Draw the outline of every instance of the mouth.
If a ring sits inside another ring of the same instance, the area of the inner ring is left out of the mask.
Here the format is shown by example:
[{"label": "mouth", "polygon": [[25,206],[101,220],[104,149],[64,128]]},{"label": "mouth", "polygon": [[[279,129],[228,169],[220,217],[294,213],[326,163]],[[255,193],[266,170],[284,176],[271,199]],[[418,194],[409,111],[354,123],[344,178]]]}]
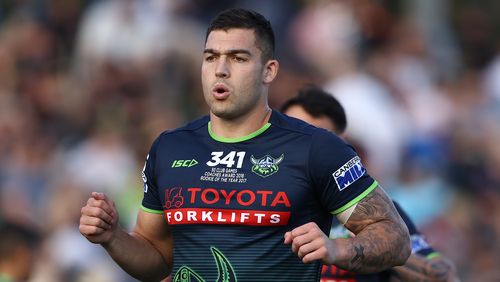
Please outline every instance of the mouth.
[{"label": "mouth", "polygon": [[228,87],[225,85],[221,83],[216,83],[212,89],[212,94],[216,100],[223,100],[227,99],[230,95],[230,91]]}]

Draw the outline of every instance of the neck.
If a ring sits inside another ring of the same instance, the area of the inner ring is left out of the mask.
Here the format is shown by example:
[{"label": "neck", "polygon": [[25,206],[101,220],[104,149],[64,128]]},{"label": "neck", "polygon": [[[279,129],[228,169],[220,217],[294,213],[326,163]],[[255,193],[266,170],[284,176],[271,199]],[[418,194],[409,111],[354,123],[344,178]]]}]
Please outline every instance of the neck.
[{"label": "neck", "polygon": [[211,131],[216,135],[220,137],[232,139],[236,138],[240,138],[248,135],[258,130],[268,123],[269,119],[271,115],[272,111],[267,104],[265,106],[244,116],[239,117],[235,119],[228,120],[219,118],[212,113],[210,113],[211,125]]}]

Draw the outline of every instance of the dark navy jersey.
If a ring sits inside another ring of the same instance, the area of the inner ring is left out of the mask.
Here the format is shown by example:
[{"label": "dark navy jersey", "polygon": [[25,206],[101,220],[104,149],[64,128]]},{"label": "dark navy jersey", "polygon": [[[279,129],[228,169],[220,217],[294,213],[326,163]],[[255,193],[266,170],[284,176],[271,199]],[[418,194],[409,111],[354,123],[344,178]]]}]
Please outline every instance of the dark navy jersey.
[{"label": "dark navy jersey", "polygon": [[[333,265],[331,266],[323,266],[322,273],[321,282],[376,282],[389,281],[391,273],[389,270],[373,274],[357,274],[343,270]],[[412,245],[412,253],[431,258],[439,254],[432,249],[432,248],[425,240],[421,234],[419,233],[414,224],[408,216],[395,201],[393,202],[397,210],[404,221],[409,231]],[[334,219],[334,222],[330,234],[330,238],[335,238],[344,237],[342,238],[350,237],[350,234],[346,228]]]},{"label": "dark navy jersey", "polygon": [[220,138],[211,132],[209,118],[205,117],[178,129],[162,133],[152,145],[143,171],[144,189],[143,210],[154,213],[163,213],[174,237],[173,281],[318,281],[320,277],[320,262],[305,264],[291,251],[291,247],[283,243],[284,233],[313,220],[327,234],[330,229],[333,215],[340,213],[360,200],[377,187],[377,183],[369,176],[352,148],[334,134],[273,111],[268,123],[257,131],[243,138],[231,139]]}]

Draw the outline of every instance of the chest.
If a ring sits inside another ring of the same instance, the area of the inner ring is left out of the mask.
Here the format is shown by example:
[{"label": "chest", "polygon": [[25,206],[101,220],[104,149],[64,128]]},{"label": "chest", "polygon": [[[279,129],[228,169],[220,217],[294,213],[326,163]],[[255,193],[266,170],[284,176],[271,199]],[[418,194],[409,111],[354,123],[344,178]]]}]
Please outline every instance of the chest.
[{"label": "chest", "polygon": [[322,209],[308,175],[307,154],[295,151],[287,146],[245,146],[230,144],[205,145],[200,143],[185,149],[171,150],[157,159],[156,183],[159,190],[159,196],[164,208],[167,221],[171,224],[230,224],[260,226],[276,226],[297,225],[316,217]]}]

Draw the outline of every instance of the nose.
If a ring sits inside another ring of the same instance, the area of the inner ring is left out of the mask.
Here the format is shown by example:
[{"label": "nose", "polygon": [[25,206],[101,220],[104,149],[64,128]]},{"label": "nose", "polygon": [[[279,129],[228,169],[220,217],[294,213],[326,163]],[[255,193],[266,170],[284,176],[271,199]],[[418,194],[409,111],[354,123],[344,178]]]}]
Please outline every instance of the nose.
[{"label": "nose", "polygon": [[226,61],[224,58],[219,59],[216,66],[215,74],[217,78],[227,78],[231,75],[230,74],[227,62]]}]

